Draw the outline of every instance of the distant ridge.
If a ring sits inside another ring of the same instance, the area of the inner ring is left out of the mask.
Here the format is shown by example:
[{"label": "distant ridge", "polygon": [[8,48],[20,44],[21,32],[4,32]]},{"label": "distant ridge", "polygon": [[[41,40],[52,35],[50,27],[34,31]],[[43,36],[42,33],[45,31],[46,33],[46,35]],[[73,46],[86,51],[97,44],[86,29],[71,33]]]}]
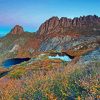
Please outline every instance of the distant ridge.
[{"label": "distant ridge", "polygon": [[94,31],[99,29],[100,31],[100,17],[99,17],[95,15],[90,15],[86,16],[82,16],[78,17],[80,18],[76,17],[72,19],[65,17],[61,17],[59,20],[59,18],[55,16],[47,20],[42,24],[37,32],[39,34],[43,34],[58,33],[70,33],[74,32],[77,33],[81,33],[81,34]]},{"label": "distant ridge", "polygon": [[[99,17],[96,15],[89,15],[85,16],[82,16],[73,18],[73,19],[65,17],[58,18],[57,16],[54,16],[47,20],[42,24],[40,26],[37,32],[35,33],[38,35],[43,35],[52,34],[50,33],[55,34],[88,34],[92,33],[90,34],[94,33],[93,34],[98,31],[100,31],[100,17]],[[14,26],[9,33],[13,35],[17,35],[17,34],[19,35],[25,33],[25,32],[22,26],[18,25]],[[1,38],[4,35],[0,35]],[[28,32],[31,33],[33,32]],[[97,32],[96,34],[98,34]]]}]

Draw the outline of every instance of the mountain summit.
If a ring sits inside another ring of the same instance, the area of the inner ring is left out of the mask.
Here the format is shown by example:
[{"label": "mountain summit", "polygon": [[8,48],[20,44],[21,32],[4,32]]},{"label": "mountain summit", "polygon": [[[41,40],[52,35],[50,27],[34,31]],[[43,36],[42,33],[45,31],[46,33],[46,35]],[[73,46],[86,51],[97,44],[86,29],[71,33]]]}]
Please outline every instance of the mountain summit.
[{"label": "mountain summit", "polygon": [[10,33],[13,34],[19,34],[19,35],[25,32],[24,31],[24,30],[22,26],[16,25],[11,31]]},{"label": "mountain summit", "polygon": [[100,17],[99,17],[95,15],[91,16],[93,15],[90,15],[86,16],[82,16],[78,18],[79,17],[76,17],[72,19],[65,17],[60,18],[60,19],[57,17],[53,17],[43,23],[40,27],[37,33],[39,34],[43,34],[58,33],[77,33],[82,34],[92,32],[94,32],[94,30],[98,30],[99,27],[100,29]]}]

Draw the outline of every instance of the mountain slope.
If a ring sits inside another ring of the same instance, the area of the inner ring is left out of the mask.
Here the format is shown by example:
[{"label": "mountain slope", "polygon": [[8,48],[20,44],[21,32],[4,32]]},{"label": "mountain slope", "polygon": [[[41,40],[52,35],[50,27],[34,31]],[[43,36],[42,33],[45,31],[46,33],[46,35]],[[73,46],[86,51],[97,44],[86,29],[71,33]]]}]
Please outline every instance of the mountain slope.
[{"label": "mountain slope", "polygon": [[68,54],[72,56],[79,56],[85,53],[90,50],[93,50],[94,48],[99,46],[100,44],[99,39],[100,41],[100,17],[99,17],[95,15],[94,16],[88,15],[90,16],[84,16],[79,18],[75,18],[71,19],[62,17],[63,18],[53,17],[51,18],[42,24],[36,34],[29,33],[24,31],[22,27],[18,25],[15,26],[8,35],[1,39],[0,40],[0,54],[1,59],[4,59],[16,57],[31,57],[35,55],[37,51],[38,52],[42,52],[52,50],[67,52],[65,53]]}]

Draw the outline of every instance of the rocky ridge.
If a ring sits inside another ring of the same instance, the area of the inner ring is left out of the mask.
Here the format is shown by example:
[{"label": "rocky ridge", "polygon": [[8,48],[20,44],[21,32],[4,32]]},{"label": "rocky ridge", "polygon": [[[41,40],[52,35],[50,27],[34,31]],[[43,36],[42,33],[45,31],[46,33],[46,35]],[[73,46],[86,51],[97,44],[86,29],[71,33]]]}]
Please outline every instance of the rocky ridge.
[{"label": "rocky ridge", "polygon": [[[37,32],[39,34],[43,34],[58,33],[69,33],[73,32],[76,33],[81,32],[79,33],[84,33],[87,31],[83,29],[89,29],[91,31],[99,30],[100,29],[100,17],[96,16],[97,15],[91,16],[93,15],[89,15],[87,16],[79,17],[78,19],[78,17],[71,19],[72,18],[63,17],[59,19],[58,17],[53,17],[46,21],[42,24]],[[99,26],[99,29],[98,28]]]}]

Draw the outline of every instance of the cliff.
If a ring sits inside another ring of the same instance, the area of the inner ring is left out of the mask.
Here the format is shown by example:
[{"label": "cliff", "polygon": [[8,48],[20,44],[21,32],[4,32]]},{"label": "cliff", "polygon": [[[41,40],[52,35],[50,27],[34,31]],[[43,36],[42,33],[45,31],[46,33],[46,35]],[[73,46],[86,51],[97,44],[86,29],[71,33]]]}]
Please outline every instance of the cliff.
[{"label": "cliff", "polygon": [[57,17],[53,17],[46,21],[42,24],[37,32],[39,34],[48,34],[53,33],[51,34],[56,33],[70,33],[74,32],[75,33],[82,34],[90,32],[100,29],[100,17],[96,16],[97,15],[91,16],[93,15],[89,15],[87,16],[79,17],[79,18],[77,17],[72,19],[65,17],[60,18],[60,19]]}]

